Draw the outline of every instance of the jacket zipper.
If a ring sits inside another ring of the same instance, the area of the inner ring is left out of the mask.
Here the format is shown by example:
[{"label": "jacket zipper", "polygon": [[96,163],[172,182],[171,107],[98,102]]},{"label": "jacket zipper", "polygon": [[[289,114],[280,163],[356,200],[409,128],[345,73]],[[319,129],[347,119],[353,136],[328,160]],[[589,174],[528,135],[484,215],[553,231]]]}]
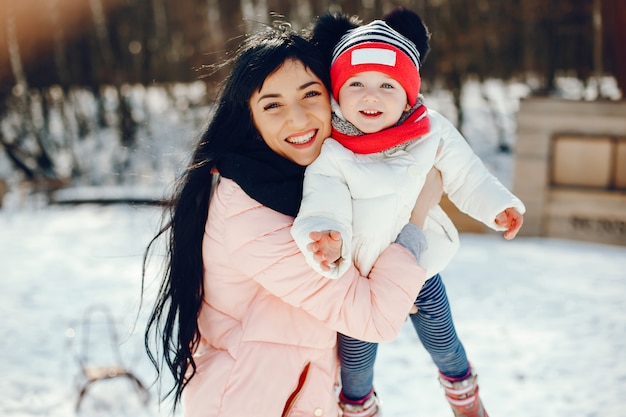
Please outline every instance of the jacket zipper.
[{"label": "jacket zipper", "polygon": [[299,378],[298,384],[296,388],[289,397],[287,401],[283,412],[281,417],[287,417],[293,406],[296,401],[300,395],[308,374],[309,369],[310,365],[310,362],[305,365],[305,366]]}]

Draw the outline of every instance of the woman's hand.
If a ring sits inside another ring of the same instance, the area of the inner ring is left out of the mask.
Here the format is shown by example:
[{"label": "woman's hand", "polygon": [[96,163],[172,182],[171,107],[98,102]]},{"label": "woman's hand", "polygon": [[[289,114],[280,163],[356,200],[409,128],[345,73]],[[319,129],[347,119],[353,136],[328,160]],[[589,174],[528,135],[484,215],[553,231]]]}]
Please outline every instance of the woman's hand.
[{"label": "woman's hand", "polygon": [[418,197],[411,215],[410,222],[423,229],[424,223],[429,210],[440,202],[443,191],[443,184],[440,171],[433,167],[428,173],[423,187]]}]

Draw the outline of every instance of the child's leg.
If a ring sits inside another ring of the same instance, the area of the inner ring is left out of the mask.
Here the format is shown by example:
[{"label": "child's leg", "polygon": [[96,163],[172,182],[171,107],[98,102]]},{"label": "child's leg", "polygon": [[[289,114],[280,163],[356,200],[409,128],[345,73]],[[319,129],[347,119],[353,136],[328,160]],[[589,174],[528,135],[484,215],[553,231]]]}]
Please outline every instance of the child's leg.
[{"label": "child's leg", "polygon": [[374,365],[376,357],[378,344],[361,341],[339,333],[338,336],[338,350],[340,359],[342,388],[341,395],[345,400],[357,402],[370,396],[373,391],[373,379]]},{"label": "child's leg", "polygon": [[413,324],[421,341],[440,371],[439,381],[445,391],[446,398],[450,405],[455,417],[489,417],[479,396],[479,390],[476,374],[471,370],[462,344],[456,334],[444,285],[439,275],[435,275],[425,283],[416,301],[418,312],[410,316]]},{"label": "child's leg", "polygon": [[409,316],[411,320],[419,338],[425,348],[429,353],[440,372],[444,375],[451,378],[459,378],[469,375],[469,363],[463,346],[456,333],[445,288],[440,276],[438,274],[426,281],[415,303],[418,308],[418,312]]}]

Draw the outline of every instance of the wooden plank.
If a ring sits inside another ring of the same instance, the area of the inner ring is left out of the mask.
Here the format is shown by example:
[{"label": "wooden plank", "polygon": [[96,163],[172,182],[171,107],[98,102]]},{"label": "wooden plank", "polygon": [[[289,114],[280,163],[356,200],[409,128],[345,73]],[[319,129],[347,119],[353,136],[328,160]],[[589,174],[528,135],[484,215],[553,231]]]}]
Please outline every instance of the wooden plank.
[{"label": "wooden plank", "polygon": [[617,145],[616,155],[615,182],[615,187],[619,189],[626,189],[626,138],[619,141]]},{"label": "wooden plank", "polygon": [[552,157],[551,178],[554,185],[597,187],[607,189],[611,186],[613,151],[614,147],[612,139],[607,137],[556,136],[554,142]]},{"label": "wooden plank", "polygon": [[548,186],[548,168],[545,160],[536,158],[520,158],[515,160],[513,179],[513,192],[517,195],[531,195],[536,196],[545,192]]},{"label": "wooden plank", "polygon": [[548,237],[588,241],[592,242],[626,246],[626,221],[618,219],[599,219],[583,217],[551,217],[546,220],[545,236]]},{"label": "wooden plank", "polygon": [[441,200],[440,205],[453,222],[459,232],[476,233],[484,233],[492,230],[481,222],[474,219],[468,215],[462,212],[444,195]]},{"label": "wooden plank", "polygon": [[612,192],[589,191],[553,190],[550,194],[550,200],[546,207],[544,223],[545,236],[590,241],[611,244],[626,245],[626,193]]}]

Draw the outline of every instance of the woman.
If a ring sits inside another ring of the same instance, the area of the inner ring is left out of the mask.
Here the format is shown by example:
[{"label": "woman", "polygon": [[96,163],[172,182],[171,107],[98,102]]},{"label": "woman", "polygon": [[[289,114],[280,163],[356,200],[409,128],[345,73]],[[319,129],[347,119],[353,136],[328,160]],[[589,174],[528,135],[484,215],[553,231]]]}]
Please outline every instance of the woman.
[{"label": "woman", "polygon": [[[304,170],[319,154],[320,146],[331,131],[327,68],[311,44],[283,25],[249,37],[236,54],[212,120],[198,144],[175,197],[167,223],[158,236],[168,234],[168,255],[164,278],[146,330],[146,348],[158,371],[164,362],[176,380],[172,391],[175,405],[182,401],[185,416],[339,416],[336,393],[337,371],[336,331],[358,338],[379,342],[392,340],[397,335],[425,279],[425,272],[415,261],[426,243],[418,227],[409,223],[396,240],[379,258],[368,277],[362,277],[354,266],[339,280],[328,280],[312,271],[290,236],[290,228],[300,205]],[[416,203],[411,222],[422,225],[427,211],[441,196],[441,183],[436,179]],[[220,172],[219,185],[212,186],[212,172]],[[154,339],[160,349],[149,349]]]}]

